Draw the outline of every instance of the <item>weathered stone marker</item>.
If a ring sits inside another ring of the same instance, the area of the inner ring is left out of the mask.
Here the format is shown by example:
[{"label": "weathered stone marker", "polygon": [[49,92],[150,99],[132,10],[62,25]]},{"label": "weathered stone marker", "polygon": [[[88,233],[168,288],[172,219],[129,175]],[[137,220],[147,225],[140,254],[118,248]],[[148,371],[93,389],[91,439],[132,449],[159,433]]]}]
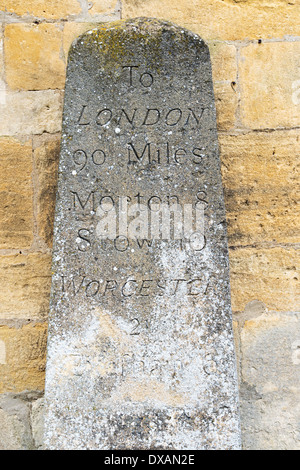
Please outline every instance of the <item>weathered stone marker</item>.
[{"label": "weathered stone marker", "polygon": [[99,27],[78,38],[70,50],[67,76],[56,214],[46,387],[46,417],[45,428],[46,448],[58,449],[238,449],[240,445],[234,346],[232,332],[228,259],[224,204],[220,170],[210,58],[208,48],[198,36],[171,24],[150,19],[139,19]]}]

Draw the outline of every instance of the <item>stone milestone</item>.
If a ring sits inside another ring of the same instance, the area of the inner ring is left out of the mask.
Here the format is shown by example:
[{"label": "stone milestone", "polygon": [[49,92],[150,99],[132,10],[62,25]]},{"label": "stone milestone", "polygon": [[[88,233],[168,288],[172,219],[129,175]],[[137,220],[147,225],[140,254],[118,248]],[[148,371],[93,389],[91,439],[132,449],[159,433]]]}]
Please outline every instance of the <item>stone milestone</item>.
[{"label": "stone milestone", "polygon": [[45,447],[53,449],[240,449],[237,383],[230,300],[229,272],[225,214],[218,148],[215,108],[208,47],[197,35],[172,24],[152,19],[139,19],[102,25],[78,38],[70,48],[66,85],[53,252],[53,269],[46,383]]}]

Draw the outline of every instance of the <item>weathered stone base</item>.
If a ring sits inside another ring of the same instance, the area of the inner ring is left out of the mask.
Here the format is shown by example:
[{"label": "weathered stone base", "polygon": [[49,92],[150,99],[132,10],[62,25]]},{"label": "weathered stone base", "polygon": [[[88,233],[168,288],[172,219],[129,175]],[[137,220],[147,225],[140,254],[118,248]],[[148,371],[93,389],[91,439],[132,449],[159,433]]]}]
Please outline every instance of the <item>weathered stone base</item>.
[{"label": "weathered stone base", "polygon": [[9,393],[0,395],[0,450],[38,450],[42,448],[43,438],[43,403],[42,392],[34,391],[27,391],[19,394]]}]

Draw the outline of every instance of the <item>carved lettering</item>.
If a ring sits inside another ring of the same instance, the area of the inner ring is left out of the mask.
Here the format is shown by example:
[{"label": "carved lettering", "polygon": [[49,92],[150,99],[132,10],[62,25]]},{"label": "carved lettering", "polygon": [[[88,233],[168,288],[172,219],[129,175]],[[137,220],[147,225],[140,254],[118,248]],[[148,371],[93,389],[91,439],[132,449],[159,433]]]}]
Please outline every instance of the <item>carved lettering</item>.
[{"label": "carved lettering", "polygon": [[129,123],[133,126],[134,125],[133,123],[136,115],[137,109],[134,109],[133,113],[131,117],[129,117],[127,113],[123,108],[121,111],[120,119],[119,117],[118,124],[120,125],[122,120],[122,116],[124,115]]},{"label": "carved lettering", "polygon": [[[82,252],[84,252],[88,251],[91,246],[91,243],[90,238],[86,238],[89,237],[90,237],[90,231],[87,229],[83,228],[83,229],[78,230],[78,234],[79,240],[78,250]],[[82,240],[86,243],[82,244],[80,243],[81,239]]]},{"label": "carved lettering", "polygon": [[139,248],[143,248],[144,244],[146,246],[151,247],[153,243],[153,240],[142,239],[138,239],[137,237],[136,241]]},{"label": "carved lettering", "polygon": [[139,66],[123,66],[122,68],[126,70],[127,69],[129,69],[129,85],[132,86],[133,86],[133,70],[139,68]]},{"label": "carved lettering", "polygon": [[159,110],[157,109],[150,109],[152,108],[148,109],[143,123],[142,125],[145,126],[154,125],[158,123],[160,119],[161,114]]},{"label": "carved lettering", "polygon": [[140,297],[140,298],[158,295],[160,297],[166,295],[170,295],[175,296],[180,295],[193,296],[206,295],[208,290],[209,285],[208,281],[203,280],[199,277],[195,277],[190,279],[181,278],[175,279],[143,279],[131,278],[126,280],[114,279],[91,279],[86,275],[82,276],[73,276],[70,280],[66,280],[62,275],[62,292],[71,294],[77,296],[80,292],[89,298],[103,297],[107,297],[109,294],[113,296],[120,296],[124,298]]},{"label": "carved lettering", "polygon": [[80,290],[84,283],[86,276],[81,276],[81,279],[77,287],[76,286],[75,279],[73,278],[67,283],[66,284],[65,278],[66,277],[62,275],[61,278],[61,283],[62,281],[61,288],[62,292],[64,293],[70,291],[70,287],[72,286],[72,289],[71,289],[74,296],[76,296]]},{"label": "carved lettering", "polygon": [[112,292],[113,297],[114,295],[114,291],[117,289],[118,285],[117,281],[113,280],[107,280],[105,286],[105,288],[103,296],[105,296],[107,292]]},{"label": "carved lettering", "polygon": [[141,83],[143,87],[150,88],[153,83],[154,79],[151,73],[146,73],[148,72],[144,73],[140,76],[140,83]]},{"label": "carved lettering", "polygon": [[[136,79],[134,76],[138,75],[138,80],[142,87],[148,88],[152,86],[154,79],[153,75],[151,73],[147,72],[140,73],[140,71],[135,70],[141,68],[138,66],[134,66],[131,65],[127,66],[122,66],[123,70],[130,73],[126,73],[127,78],[129,86],[132,87],[136,83]],[[136,72],[138,73],[134,73],[134,71]]]},{"label": "carved lettering", "polygon": [[81,195],[80,197],[77,192],[73,191],[70,191],[73,196],[73,209],[75,209],[76,210],[78,206],[76,203],[78,203],[82,210],[86,210],[85,209],[89,203],[90,209],[90,210],[94,211],[95,209],[95,199],[94,195],[95,193],[96,192],[92,191],[86,196],[86,200],[85,201],[81,199]]},{"label": "carved lettering", "polygon": [[102,126],[106,126],[110,123],[113,114],[111,110],[107,108],[106,108],[99,111],[96,118],[96,124]]},{"label": "carved lettering", "polygon": [[[174,128],[180,126],[187,128],[192,127],[200,127],[206,108],[200,108],[196,109],[190,108],[177,108],[161,109],[156,107],[138,108],[129,108],[124,107],[119,109],[113,109],[104,107],[92,112],[90,105],[83,105],[78,113],[79,117],[77,123],[80,126],[88,126],[94,123],[101,128],[109,127],[112,122],[116,122],[120,126],[127,127],[138,128],[146,126],[151,127],[159,124],[168,128]],[[142,75],[140,82],[144,88],[151,88],[153,81],[152,74],[146,73]],[[129,75],[129,81],[133,79]]]},{"label": "carved lettering", "polygon": [[180,108],[176,108],[171,110],[167,113],[165,120],[167,125],[170,126],[176,126],[180,121],[182,117],[182,111]]},{"label": "carved lettering", "polygon": [[[148,160],[149,164],[151,162],[150,143],[146,144],[141,154],[139,154],[134,145],[135,144],[129,143],[128,146],[128,163],[131,163],[139,161],[140,162],[142,161],[146,153]],[[136,159],[137,160],[132,159],[132,151]]]},{"label": "carved lettering", "polygon": [[85,112],[85,110],[87,107],[87,105],[83,105],[82,107],[78,121],[79,126],[80,125],[84,125],[85,126],[90,124],[90,121],[86,122],[81,122],[85,120],[83,116]]}]

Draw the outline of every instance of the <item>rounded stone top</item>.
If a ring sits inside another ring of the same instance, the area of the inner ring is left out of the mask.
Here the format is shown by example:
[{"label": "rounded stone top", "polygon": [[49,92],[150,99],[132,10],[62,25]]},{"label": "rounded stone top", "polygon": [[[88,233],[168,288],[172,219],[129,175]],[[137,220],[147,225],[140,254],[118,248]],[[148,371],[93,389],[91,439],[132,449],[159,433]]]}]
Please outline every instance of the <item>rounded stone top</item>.
[{"label": "rounded stone top", "polygon": [[72,48],[79,42],[84,42],[88,43],[96,39],[100,40],[105,36],[117,33],[132,33],[138,36],[161,35],[161,33],[169,31],[180,40],[184,37],[204,44],[203,38],[185,28],[168,21],[162,20],[156,18],[142,17],[111,22],[100,23],[97,27],[84,33],[73,41]]}]

